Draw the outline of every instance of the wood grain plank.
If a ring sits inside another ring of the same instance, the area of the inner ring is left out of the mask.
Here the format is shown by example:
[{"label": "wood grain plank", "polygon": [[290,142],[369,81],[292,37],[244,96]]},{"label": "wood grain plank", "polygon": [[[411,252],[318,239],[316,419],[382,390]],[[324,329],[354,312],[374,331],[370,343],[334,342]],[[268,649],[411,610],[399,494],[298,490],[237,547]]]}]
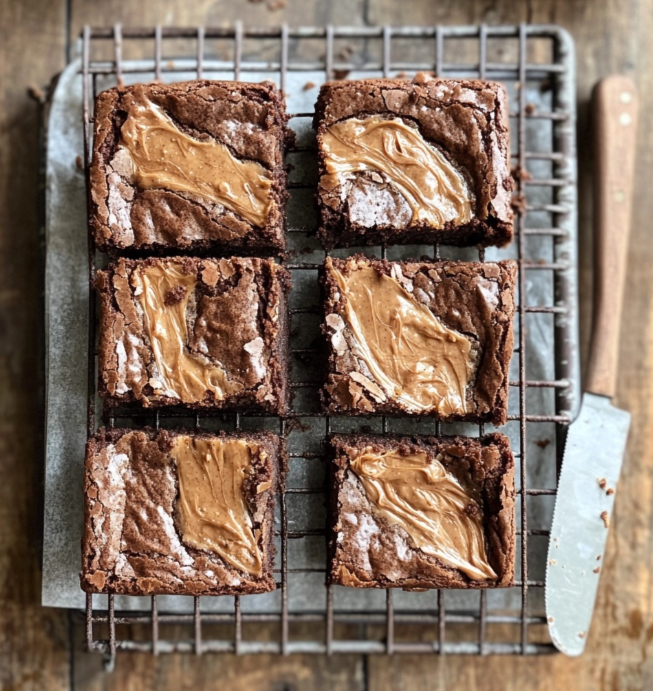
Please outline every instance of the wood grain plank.
[{"label": "wood grain plank", "polygon": [[127,0],[107,0],[102,2],[83,0],[72,0],[71,11],[71,34],[74,38],[79,35],[84,25],[88,23],[94,26],[111,26],[116,22],[134,26],[152,26],[159,24],[166,26],[228,26],[239,19],[251,26],[271,26],[286,22],[293,26],[320,25],[331,23],[358,25],[365,23],[365,9],[367,5],[366,0],[334,0],[327,2],[316,0],[288,0],[280,3],[273,0],[263,0],[259,2],[248,2],[244,0],[197,0],[191,3],[174,0],[156,0],[145,3],[134,3]]},{"label": "wood grain plank", "polygon": [[44,0],[26,0],[20,3],[0,2],[0,200],[0,685],[7,690],[65,689],[69,678],[66,614],[40,608],[40,548],[42,533],[42,411],[38,396],[42,388],[39,359],[42,317],[39,293],[42,281],[38,245],[38,139],[40,108],[27,94],[28,86],[43,87],[64,63],[65,35],[63,3]]},{"label": "wood grain plank", "polygon": [[102,659],[95,655],[81,667],[77,659],[74,688],[86,691],[124,691],[193,691],[212,688],[223,688],[232,691],[289,691],[297,689],[309,689],[317,691],[365,691],[363,660],[360,656],[339,656],[333,659],[322,656],[298,655],[286,657],[263,655],[240,657],[229,655],[205,655],[199,658],[189,655],[167,655],[154,659],[150,655],[118,655],[115,670],[109,675],[102,671]]}]

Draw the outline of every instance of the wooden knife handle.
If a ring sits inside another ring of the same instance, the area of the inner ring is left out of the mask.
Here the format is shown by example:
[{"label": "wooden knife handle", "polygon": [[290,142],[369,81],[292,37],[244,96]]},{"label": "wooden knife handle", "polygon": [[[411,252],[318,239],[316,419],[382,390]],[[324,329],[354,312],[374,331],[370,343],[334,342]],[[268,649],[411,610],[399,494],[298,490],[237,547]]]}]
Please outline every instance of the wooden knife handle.
[{"label": "wooden knife handle", "polygon": [[619,336],[630,229],[637,121],[637,96],[634,83],[627,77],[615,75],[601,80],[593,90],[593,111],[595,118],[595,137],[596,147],[594,199],[594,307],[592,339],[586,390],[612,398],[616,389]]}]

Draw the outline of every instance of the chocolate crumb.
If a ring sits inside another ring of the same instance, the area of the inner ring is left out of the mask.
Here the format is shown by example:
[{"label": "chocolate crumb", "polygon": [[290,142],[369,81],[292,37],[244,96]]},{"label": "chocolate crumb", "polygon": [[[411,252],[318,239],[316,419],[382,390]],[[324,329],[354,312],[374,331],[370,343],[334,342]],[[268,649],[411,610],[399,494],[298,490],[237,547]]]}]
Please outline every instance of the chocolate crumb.
[{"label": "chocolate crumb", "polygon": [[593,569],[593,573],[599,573],[600,571],[600,566],[598,566]]},{"label": "chocolate crumb", "polygon": [[338,58],[344,60],[348,60],[355,51],[352,45],[347,44],[343,46],[337,55]]},{"label": "chocolate crumb", "polygon": [[315,83],[311,81],[307,81],[303,86],[302,89],[303,91],[307,91],[312,89],[315,88],[316,84]]},{"label": "chocolate crumb", "polygon": [[615,491],[614,488],[608,488],[606,491],[606,495],[610,496],[610,495],[614,494]]},{"label": "chocolate crumb", "polygon": [[83,161],[82,157],[78,155],[75,160],[76,167],[81,170],[82,168],[83,170]]},{"label": "chocolate crumb", "polygon": [[597,561],[601,560],[602,556],[603,555],[598,555],[596,558]]},{"label": "chocolate crumb", "polygon": [[603,522],[606,529],[609,528],[610,520],[610,519],[609,515],[607,511],[603,511],[602,513],[601,511],[600,517]]},{"label": "chocolate crumb", "polygon": [[164,305],[171,306],[178,303],[183,299],[186,294],[186,289],[182,286],[177,286],[169,291],[166,296],[164,300]]},{"label": "chocolate crumb", "polygon": [[333,70],[333,76],[334,80],[342,80],[346,79],[350,72],[350,70]]},{"label": "chocolate crumb", "polygon": [[528,116],[529,115],[533,114],[536,110],[536,108],[535,104],[531,103],[527,103],[525,107],[525,112]]},{"label": "chocolate crumb", "polygon": [[527,181],[532,179],[532,174],[525,168],[521,166],[516,166],[511,169],[511,173],[512,177],[516,180]]},{"label": "chocolate crumb", "polygon": [[39,102],[42,103],[45,101],[45,95],[43,90],[36,86],[32,85],[28,87],[27,92],[30,97]]},{"label": "chocolate crumb", "polygon": [[470,517],[479,516],[481,515],[481,511],[479,507],[476,503],[471,503],[466,505],[464,509],[464,513]]},{"label": "chocolate crumb", "polygon": [[534,442],[538,447],[542,449],[546,449],[551,442],[549,439],[539,439]]},{"label": "chocolate crumb", "polygon": [[526,212],[527,202],[526,195],[519,194],[512,197],[511,202],[511,206],[514,212],[518,214],[523,214]]},{"label": "chocolate crumb", "polygon": [[300,418],[293,418],[288,420],[286,429],[287,435],[291,432],[296,431],[306,432],[310,430],[310,425],[301,422]]},{"label": "chocolate crumb", "polygon": [[600,478],[596,481],[598,481],[599,486],[601,489],[605,489],[607,482],[605,478]]}]

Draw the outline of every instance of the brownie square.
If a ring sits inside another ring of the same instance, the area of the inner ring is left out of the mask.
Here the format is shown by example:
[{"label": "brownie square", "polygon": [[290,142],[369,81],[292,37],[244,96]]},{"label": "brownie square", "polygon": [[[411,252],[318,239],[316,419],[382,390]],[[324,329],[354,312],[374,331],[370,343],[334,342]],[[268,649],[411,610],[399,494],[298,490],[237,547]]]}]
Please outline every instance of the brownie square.
[{"label": "brownie square", "polygon": [[176,250],[195,251],[213,250],[280,251],[285,248],[285,227],[286,173],[283,162],[284,147],[291,137],[282,96],[272,83],[253,84],[232,82],[191,81],[172,85],[152,83],[110,89],[99,94],[96,101],[93,158],[90,174],[91,193],[90,222],[98,249],[112,253]]},{"label": "brownie square", "polygon": [[494,433],[480,438],[454,437],[409,437],[350,435],[333,435],[329,442],[331,453],[328,581],[333,584],[364,588],[379,587],[399,587],[409,589],[510,587],[514,583],[515,513],[514,463],[507,437]]},{"label": "brownie square", "polygon": [[274,566],[274,518],[275,496],[282,490],[285,465],[285,450],[278,436],[268,433],[215,434],[146,429],[141,430],[107,429],[100,431],[87,442],[85,469],[85,522],[81,584],[85,592],[136,595],[172,594],[191,595],[218,595],[265,592],[275,589]]},{"label": "brownie square", "polygon": [[140,260],[120,259],[98,274],[97,282],[100,298],[99,370],[99,393],[113,405],[136,403],[146,406],[179,405],[192,408],[211,407],[285,414],[289,403],[287,294],[290,287],[290,273],[272,260],[256,258],[205,259],[177,257]]},{"label": "brownie square", "polygon": [[325,321],[323,327],[329,346],[327,378],[322,397],[329,414],[401,414],[431,416],[447,421],[489,422],[498,425],[506,423],[510,364],[513,347],[514,291],[517,265],[514,261],[490,262],[392,262],[356,255],[347,259],[327,258],[322,277],[325,294]]},{"label": "brownie square", "polygon": [[327,249],[357,245],[429,243],[460,245],[504,246],[511,241],[513,233],[511,202],[510,146],[507,95],[502,84],[487,81],[440,79],[419,73],[413,81],[398,79],[368,79],[327,83],[320,89],[313,126],[317,131],[320,177],[317,197],[321,220],[318,235]]}]

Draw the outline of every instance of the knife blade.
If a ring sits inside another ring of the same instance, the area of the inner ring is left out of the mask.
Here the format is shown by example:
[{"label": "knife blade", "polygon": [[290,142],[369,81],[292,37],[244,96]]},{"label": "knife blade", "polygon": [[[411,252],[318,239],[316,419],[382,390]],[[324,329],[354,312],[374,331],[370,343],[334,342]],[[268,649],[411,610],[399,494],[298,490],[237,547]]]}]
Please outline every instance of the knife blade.
[{"label": "knife blade", "polygon": [[614,75],[599,82],[593,93],[596,138],[594,296],[594,314],[590,357],[586,386],[579,415],[569,428],[558,485],[546,567],[545,598],[548,627],[553,642],[558,649],[570,656],[581,655],[586,645],[597,591],[607,536],[630,423],[630,414],[615,407],[611,401],[616,389],[619,331],[631,214],[631,195],[634,167],[637,108],[636,90],[630,78]]}]

